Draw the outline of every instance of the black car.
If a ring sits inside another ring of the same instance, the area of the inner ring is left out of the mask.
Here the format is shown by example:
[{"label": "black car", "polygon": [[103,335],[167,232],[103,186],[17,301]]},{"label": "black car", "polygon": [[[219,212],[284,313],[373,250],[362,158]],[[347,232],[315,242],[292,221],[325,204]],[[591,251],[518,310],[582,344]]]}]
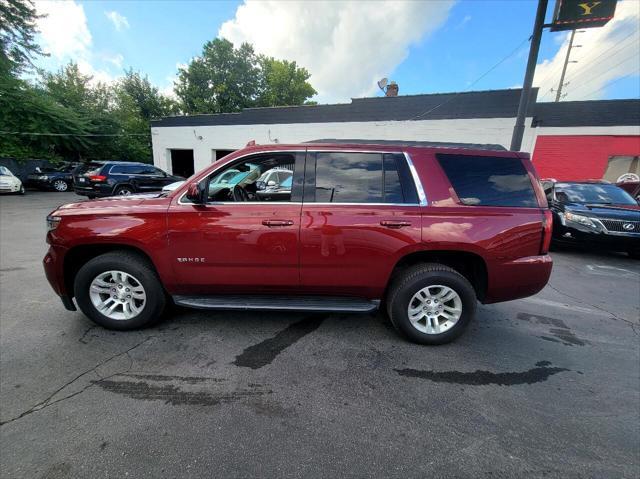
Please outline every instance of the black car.
[{"label": "black car", "polygon": [[77,164],[66,164],[58,167],[37,167],[34,173],[28,175],[25,183],[27,187],[37,188],[43,190],[54,190],[60,192],[66,192],[73,186],[73,171],[77,166]]},{"label": "black car", "polygon": [[74,169],[74,189],[77,194],[86,196],[90,198],[120,195],[127,195],[161,190],[165,185],[185,179],[182,177],[170,175],[154,166],[145,163],[113,161],[111,162],[91,162]]},{"label": "black car", "polygon": [[542,185],[545,191],[553,217],[553,243],[558,244],[582,244],[586,246],[593,246],[613,251],[626,251],[632,257],[640,259],[640,205],[627,192],[615,185],[604,182],[562,182],[543,180]]}]

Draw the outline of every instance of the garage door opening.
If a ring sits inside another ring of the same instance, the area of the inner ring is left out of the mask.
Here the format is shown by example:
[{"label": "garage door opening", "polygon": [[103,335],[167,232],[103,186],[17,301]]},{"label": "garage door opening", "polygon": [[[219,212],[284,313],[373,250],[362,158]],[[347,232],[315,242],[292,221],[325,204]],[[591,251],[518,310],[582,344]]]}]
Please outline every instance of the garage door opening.
[{"label": "garage door opening", "polygon": [[215,161],[217,161],[221,159],[229,154],[233,153],[236,150],[215,150]]},{"label": "garage door opening", "polygon": [[186,178],[194,174],[194,155],[193,150],[175,150],[171,149],[171,163],[173,175],[177,175]]}]

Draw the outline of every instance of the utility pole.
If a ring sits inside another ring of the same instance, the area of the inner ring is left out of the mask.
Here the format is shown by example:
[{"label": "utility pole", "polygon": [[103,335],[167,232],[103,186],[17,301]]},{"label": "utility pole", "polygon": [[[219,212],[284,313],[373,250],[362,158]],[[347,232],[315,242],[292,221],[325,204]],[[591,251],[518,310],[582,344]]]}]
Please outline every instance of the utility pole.
[{"label": "utility pole", "polygon": [[[569,60],[571,51],[573,47],[574,38],[575,36],[576,30],[572,30],[571,33],[569,44],[562,71],[557,91],[555,102],[559,102],[561,97],[562,90],[564,85],[564,81]],[[575,46],[579,48],[579,45]]]},{"label": "utility pole", "polygon": [[531,38],[531,43],[526,70],[523,86],[520,99],[516,121],[514,128],[510,149],[513,151],[520,151],[525,127],[525,119],[530,96],[530,92],[535,71],[544,23],[545,16],[547,10],[548,0],[539,0],[536,15],[533,31]]}]

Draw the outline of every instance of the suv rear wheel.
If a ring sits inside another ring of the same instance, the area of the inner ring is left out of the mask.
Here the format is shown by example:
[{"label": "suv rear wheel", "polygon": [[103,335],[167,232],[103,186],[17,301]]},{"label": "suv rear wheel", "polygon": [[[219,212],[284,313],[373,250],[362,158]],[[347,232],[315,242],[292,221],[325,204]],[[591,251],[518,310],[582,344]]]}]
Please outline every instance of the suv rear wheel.
[{"label": "suv rear wheel", "polygon": [[474,289],[467,279],[455,270],[444,265],[432,263],[420,265],[409,269],[393,283],[390,290],[387,311],[393,325],[408,338],[416,343],[434,345],[447,343],[457,338],[464,330],[475,315],[476,307],[476,298]]},{"label": "suv rear wheel", "polygon": [[115,189],[115,195],[122,195],[124,196],[133,194],[134,192],[133,188],[130,186],[128,186],[124,185],[126,186],[121,186]]},{"label": "suv rear wheel", "polygon": [[148,326],[160,319],[166,303],[164,290],[152,266],[144,259],[137,255],[126,252],[112,252],[93,258],[80,268],[74,282],[74,290],[77,304],[88,317],[98,324],[108,329],[127,330]]}]

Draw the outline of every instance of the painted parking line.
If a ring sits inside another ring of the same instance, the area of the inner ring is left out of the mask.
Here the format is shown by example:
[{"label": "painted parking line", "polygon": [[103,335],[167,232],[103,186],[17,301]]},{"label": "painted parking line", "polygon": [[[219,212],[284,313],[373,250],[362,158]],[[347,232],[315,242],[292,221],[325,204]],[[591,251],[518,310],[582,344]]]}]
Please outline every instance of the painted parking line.
[{"label": "painted parking line", "polygon": [[638,272],[623,268],[605,265],[590,265],[586,265],[588,274],[620,277],[632,277],[634,278],[640,276],[640,272]]}]

